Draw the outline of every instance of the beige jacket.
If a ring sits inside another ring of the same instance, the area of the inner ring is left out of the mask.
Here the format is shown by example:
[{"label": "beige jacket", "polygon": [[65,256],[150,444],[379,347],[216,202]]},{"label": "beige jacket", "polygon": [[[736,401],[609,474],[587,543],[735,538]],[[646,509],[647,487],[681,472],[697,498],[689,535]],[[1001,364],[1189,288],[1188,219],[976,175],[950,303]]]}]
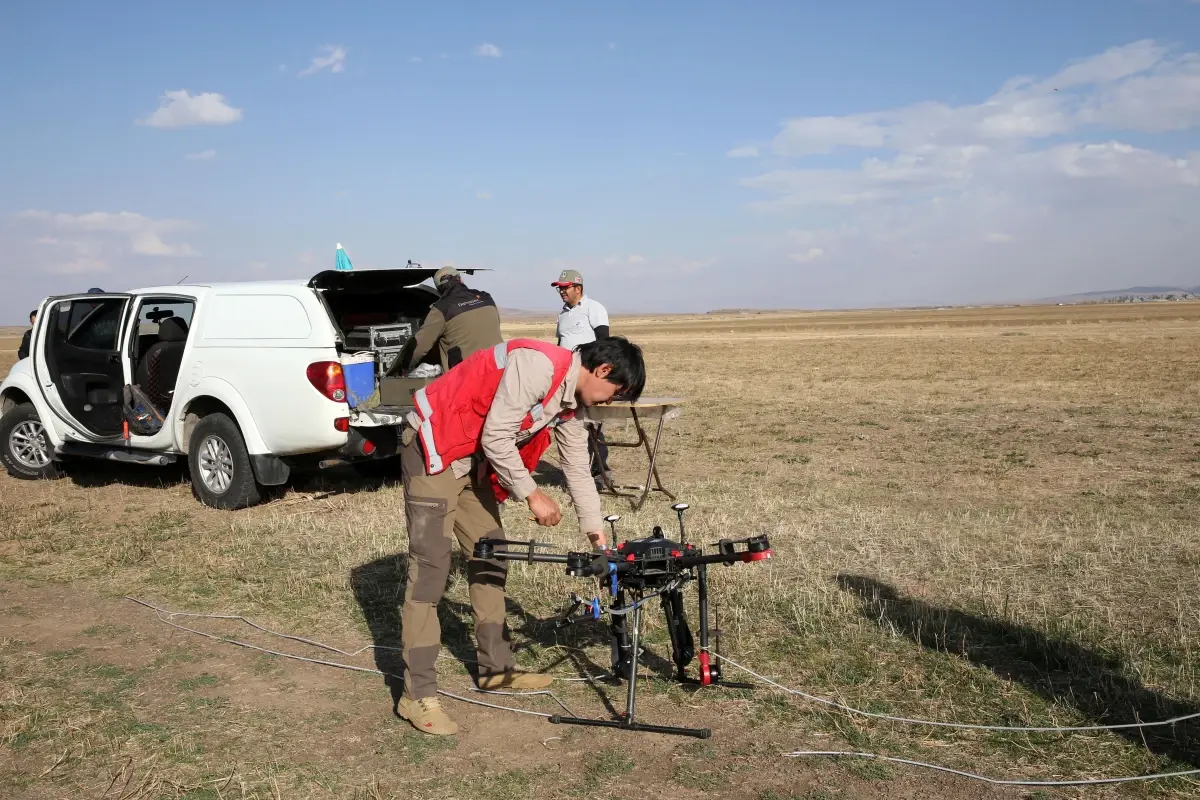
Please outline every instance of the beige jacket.
[{"label": "beige jacket", "polygon": [[[538,488],[536,483],[524,465],[517,448],[546,426],[562,410],[577,409],[575,394],[580,367],[580,356],[575,352],[569,372],[554,396],[546,396],[553,378],[553,364],[547,356],[534,350],[518,349],[508,353],[508,361],[482,430],[481,445],[484,455],[495,471],[500,484],[514,500],[523,501]],[[595,482],[591,474],[587,429],[581,418],[577,417],[557,424],[552,431],[570,497],[578,517],[580,530],[583,534],[603,532],[602,506]],[[474,457],[465,457],[452,463],[451,468],[456,478],[462,478],[470,474],[475,464]],[[526,431],[518,430],[526,415],[540,403],[543,409],[541,417]],[[415,427],[420,424],[414,413],[409,416],[409,423]]]}]

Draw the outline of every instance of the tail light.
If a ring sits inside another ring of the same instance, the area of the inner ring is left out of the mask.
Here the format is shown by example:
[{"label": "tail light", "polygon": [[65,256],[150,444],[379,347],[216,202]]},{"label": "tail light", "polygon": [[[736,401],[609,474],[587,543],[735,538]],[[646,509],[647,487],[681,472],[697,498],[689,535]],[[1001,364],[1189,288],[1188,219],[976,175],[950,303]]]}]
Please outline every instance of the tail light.
[{"label": "tail light", "polygon": [[311,384],[323,395],[329,399],[339,403],[346,401],[346,385],[342,367],[339,362],[329,361],[323,361],[310,364],[307,369],[307,377]]},{"label": "tail light", "polygon": [[344,433],[348,432],[350,428],[350,421],[349,417],[340,417],[334,420],[334,424],[335,430]]}]

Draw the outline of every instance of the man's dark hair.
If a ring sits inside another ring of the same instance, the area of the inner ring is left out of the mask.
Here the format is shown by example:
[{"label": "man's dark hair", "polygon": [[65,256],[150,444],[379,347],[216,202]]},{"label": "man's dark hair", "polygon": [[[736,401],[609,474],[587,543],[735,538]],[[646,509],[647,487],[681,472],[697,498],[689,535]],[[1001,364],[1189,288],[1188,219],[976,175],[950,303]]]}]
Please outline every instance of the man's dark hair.
[{"label": "man's dark hair", "polygon": [[31,319],[36,315],[37,311],[36,309],[34,310],[29,312],[29,318],[31,318]]},{"label": "man's dark hair", "polygon": [[592,371],[604,364],[610,365],[611,370],[605,379],[619,387],[618,399],[635,402],[640,396],[645,386],[645,366],[641,348],[620,336],[610,336],[580,345],[575,349],[580,353],[582,366]]}]

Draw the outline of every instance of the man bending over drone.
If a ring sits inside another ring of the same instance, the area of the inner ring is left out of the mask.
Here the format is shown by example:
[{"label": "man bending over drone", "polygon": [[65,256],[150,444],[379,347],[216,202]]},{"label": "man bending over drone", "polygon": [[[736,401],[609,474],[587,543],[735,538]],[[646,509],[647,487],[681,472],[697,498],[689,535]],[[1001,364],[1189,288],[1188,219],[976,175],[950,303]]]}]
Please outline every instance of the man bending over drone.
[{"label": "man bending over drone", "polygon": [[[538,488],[531,474],[553,437],[579,525],[594,547],[606,547],[599,495],[591,475],[587,431],[577,411],[615,399],[636,400],[644,389],[645,369],[641,349],[621,337],[609,337],[582,345],[575,352],[532,339],[515,339],[476,352],[414,395],[415,410],[408,415],[402,441],[401,465],[409,543],[408,578],[402,615],[404,689],[396,711],[420,731],[438,735],[454,735],[458,728],[439,705],[435,667],[440,648],[440,626],[436,610],[449,576],[453,539],[470,556],[478,539],[504,537],[498,504],[509,497],[525,502],[539,525],[553,527],[563,519],[558,504]],[[467,573],[477,641],[478,685],[481,689],[541,689],[551,684],[550,676],[515,670],[505,618],[506,562],[469,558]]]}]

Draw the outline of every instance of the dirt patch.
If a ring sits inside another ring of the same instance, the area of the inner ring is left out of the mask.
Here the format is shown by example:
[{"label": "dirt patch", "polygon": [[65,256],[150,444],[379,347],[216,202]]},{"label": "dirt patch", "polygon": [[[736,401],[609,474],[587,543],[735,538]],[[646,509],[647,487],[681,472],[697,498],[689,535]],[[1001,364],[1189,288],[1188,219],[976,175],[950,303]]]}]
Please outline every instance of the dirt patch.
[{"label": "dirt patch", "polygon": [[[969,791],[951,781],[879,780],[890,772],[852,767],[812,769],[779,759],[771,736],[747,736],[728,721],[714,725],[716,738],[707,742],[548,725],[542,720],[445,701],[463,729],[458,737],[443,741],[414,732],[393,716],[381,678],[280,659],[180,632],[158,623],[150,610],[79,587],[13,583],[6,586],[0,629],[10,687],[5,694],[6,749],[0,753],[0,784],[8,797],[98,796],[115,780],[199,797],[223,787],[222,796],[274,796],[339,796],[482,797],[557,796],[699,797],[715,790],[727,797],[920,797],[919,785],[939,786],[939,796],[956,797]],[[254,634],[232,624],[192,619],[187,625],[246,640]],[[263,645],[308,655],[303,646],[268,638]],[[485,700],[509,704],[512,699],[477,696]]]}]

